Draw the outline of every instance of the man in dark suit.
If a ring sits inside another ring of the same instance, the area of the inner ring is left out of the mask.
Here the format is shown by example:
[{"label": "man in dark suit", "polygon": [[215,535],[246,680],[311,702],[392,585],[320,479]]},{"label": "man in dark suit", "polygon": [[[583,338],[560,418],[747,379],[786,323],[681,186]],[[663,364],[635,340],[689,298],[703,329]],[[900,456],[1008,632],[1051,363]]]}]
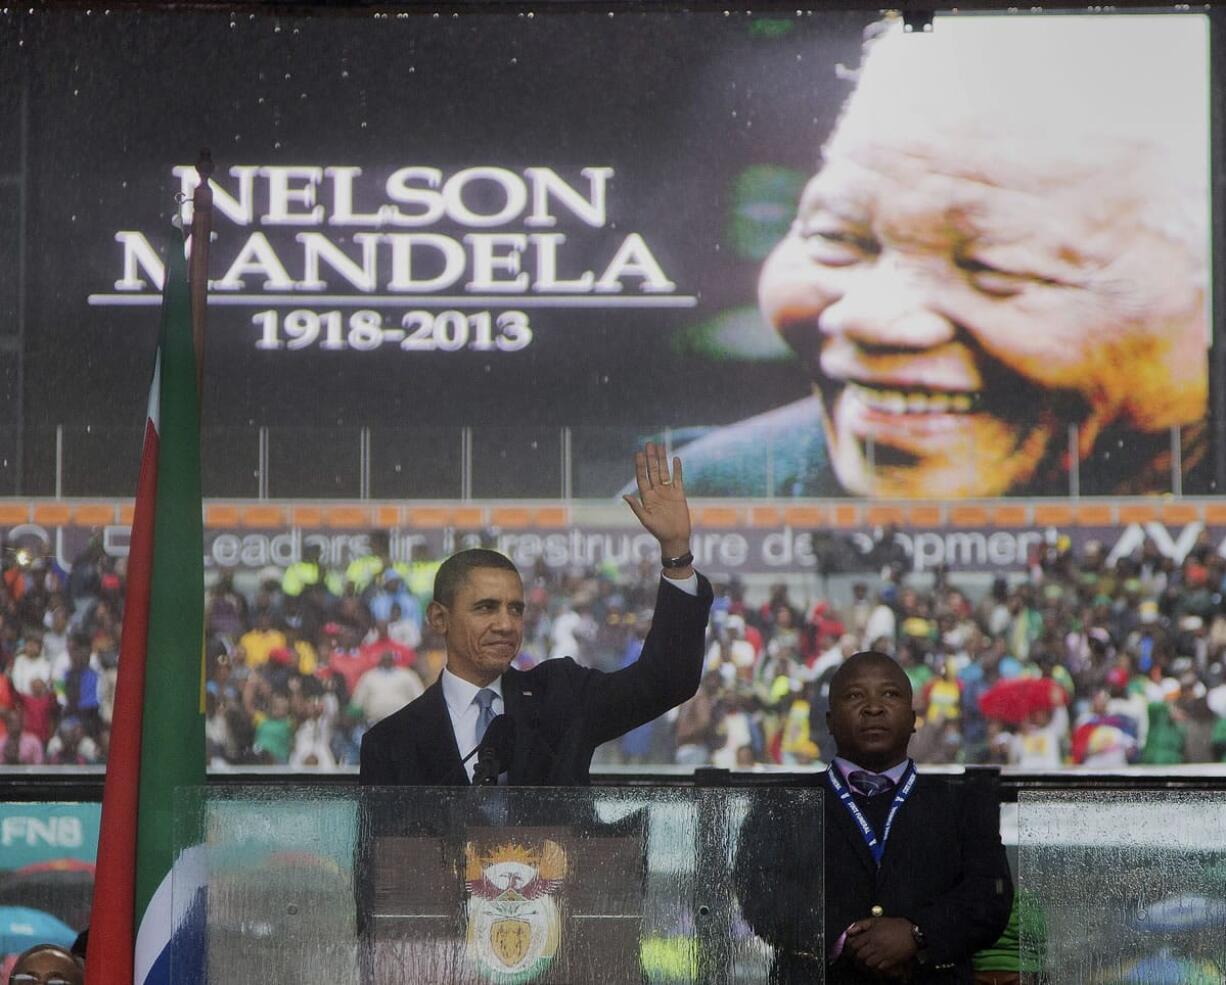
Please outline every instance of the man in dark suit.
[{"label": "man in dark suit", "polygon": [[659,540],[664,568],[651,628],[638,661],[624,669],[608,674],[581,667],[569,658],[547,660],[525,673],[510,667],[521,645],[525,604],[522,581],[512,561],[494,551],[473,550],[456,553],[440,567],[427,614],[428,624],[446,640],[447,666],[439,680],[420,697],[373,727],[363,738],[359,781],[364,785],[464,785],[471,782],[476,759],[471,758],[492,718],[502,713],[514,721],[513,744],[505,769],[507,782],[514,785],[580,785],[588,783],[591,758],[597,746],[655,718],[690,698],[698,688],[704,654],[704,635],[713,594],[708,581],[692,569],[690,521],[679,460],[674,459],[671,476],[664,449],[649,443],[636,457],[637,496],[624,497],[644,527]]},{"label": "man in dark suit", "polygon": [[[805,823],[752,812],[742,830],[735,873],[744,914],[756,933],[776,948],[774,981],[787,984],[813,981],[825,963],[829,985],[860,985],[896,981],[927,985],[972,983],[971,955],[996,941],[1008,921],[1013,887],[999,833],[999,804],[986,783],[974,779],[918,776],[906,752],[915,721],[910,683],[898,664],[887,655],[869,651],[852,655],[831,680],[828,723],[839,753],[820,781],[824,792],[824,844]],[[824,941],[818,937],[816,919],[824,882]]]}]

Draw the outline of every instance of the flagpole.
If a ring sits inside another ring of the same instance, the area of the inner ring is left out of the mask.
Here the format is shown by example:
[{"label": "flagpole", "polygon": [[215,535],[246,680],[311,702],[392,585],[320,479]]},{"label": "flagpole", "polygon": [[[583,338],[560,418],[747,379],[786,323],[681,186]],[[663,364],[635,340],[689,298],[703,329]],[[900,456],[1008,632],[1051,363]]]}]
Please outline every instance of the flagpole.
[{"label": "flagpole", "polygon": [[[99,836],[86,974],[92,985],[165,985],[170,960],[156,960],[168,950],[173,915],[169,875],[174,859],[173,791],[176,786],[201,786],[206,778],[202,691],[203,589],[198,409],[192,314],[181,234],[169,238],[161,326],[152,375],[130,539],[121,642]],[[207,250],[207,220],[197,234]],[[197,249],[192,260],[203,265],[208,254]]]},{"label": "flagpole", "polygon": [[199,180],[193,194],[193,214],[191,228],[191,249],[189,267],[189,278],[191,297],[192,332],[196,359],[197,393],[202,400],[202,384],[204,360],[204,340],[207,309],[208,279],[208,259],[211,234],[213,197],[209,181],[214,169],[210,151],[202,148],[196,168]]}]

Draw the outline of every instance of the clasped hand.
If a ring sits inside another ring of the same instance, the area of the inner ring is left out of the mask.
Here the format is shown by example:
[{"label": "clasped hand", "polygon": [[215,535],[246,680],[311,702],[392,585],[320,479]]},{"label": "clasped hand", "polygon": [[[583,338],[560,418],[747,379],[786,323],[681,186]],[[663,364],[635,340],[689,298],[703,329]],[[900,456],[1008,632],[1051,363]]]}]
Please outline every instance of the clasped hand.
[{"label": "clasped hand", "polygon": [[854,922],[848,929],[843,953],[860,970],[872,973],[884,979],[905,982],[910,980],[917,947],[910,921],[901,918],[873,917]]}]

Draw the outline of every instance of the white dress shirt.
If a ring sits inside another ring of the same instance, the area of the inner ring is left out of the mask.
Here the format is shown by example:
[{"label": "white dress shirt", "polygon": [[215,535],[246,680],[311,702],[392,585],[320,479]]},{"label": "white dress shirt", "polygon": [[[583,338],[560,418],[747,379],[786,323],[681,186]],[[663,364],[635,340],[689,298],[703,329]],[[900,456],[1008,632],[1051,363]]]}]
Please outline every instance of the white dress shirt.
[{"label": "white dress shirt", "polygon": [[[477,747],[478,737],[476,733],[480,710],[475,697],[482,688],[459,677],[445,668],[440,679],[458,749],[462,759]],[[505,710],[501,692],[501,677],[486,686],[496,694],[491,706],[494,715],[502,714]],[[475,755],[463,764],[471,782],[478,762]]]}]

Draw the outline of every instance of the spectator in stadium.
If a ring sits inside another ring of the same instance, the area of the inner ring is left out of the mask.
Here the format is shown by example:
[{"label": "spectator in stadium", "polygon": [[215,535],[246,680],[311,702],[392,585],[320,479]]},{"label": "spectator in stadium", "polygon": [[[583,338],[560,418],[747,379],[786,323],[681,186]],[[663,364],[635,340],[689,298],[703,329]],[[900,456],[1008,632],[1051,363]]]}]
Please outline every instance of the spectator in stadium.
[{"label": "spectator in stadium", "polygon": [[206,632],[232,642],[238,639],[244,632],[247,613],[247,601],[233,586],[233,572],[223,571],[207,593],[205,614]]},{"label": "spectator in stadium", "polygon": [[67,668],[69,622],[67,610],[63,605],[57,605],[47,611],[43,621],[45,628],[43,636],[43,651],[52,663],[54,679],[62,677]]},{"label": "spectator in stadium", "polygon": [[377,658],[372,653],[361,648],[359,631],[353,624],[331,623],[324,627],[324,632],[332,641],[328,651],[327,662],[328,669],[343,681],[346,695],[352,695],[361,676],[377,662]]},{"label": "spectator in stadium", "polygon": [[73,603],[73,618],[74,623],[88,617],[89,610],[102,593],[102,578],[106,564],[106,556],[101,536],[95,534],[89,540],[86,546],[73,560],[66,584],[68,597]]},{"label": "spectator in stadium", "polygon": [[679,707],[676,729],[676,762],[681,765],[699,766],[709,763],[712,745],[716,740],[716,701],[722,684],[718,671],[710,671],[703,677],[698,692]]},{"label": "spectator in stadium", "polygon": [[589,648],[596,635],[597,629],[589,599],[585,596],[579,600],[563,600],[561,610],[551,623],[549,659],[553,659],[570,655],[582,665],[591,666]]},{"label": "spectator in stadium", "polygon": [[55,729],[58,709],[56,696],[41,677],[34,677],[31,683],[30,694],[18,694],[19,705],[25,714],[26,728],[32,733],[38,736],[42,742],[48,743]]},{"label": "spectator in stadium", "polygon": [[20,649],[10,669],[10,677],[14,688],[19,694],[26,695],[31,694],[35,680],[40,680],[48,689],[52,684],[52,664],[43,653],[41,631],[29,627]]},{"label": "spectator in stadium", "polygon": [[82,633],[73,633],[69,641],[70,666],[63,678],[54,683],[64,714],[75,718],[81,722],[86,734],[96,736],[102,724],[99,712],[99,697],[100,675],[91,665],[91,646],[89,637]]},{"label": "spectator in stadium", "polygon": [[371,629],[359,651],[369,667],[377,666],[384,654],[391,654],[396,666],[410,668],[414,666],[417,658],[416,651],[411,647],[392,639],[389,633],[389,627],[386,622],[380,621]]},{"label": "spectator in stadium", "polygon": [[351,704],[360,713],[361,719],[366,725],[373,725],[413,701],[423,693],[424,687],[420,677],[406,666],[397,664],[397,652],[387,647],[381,651],[376,664],[362,674],[358,680],[351,698]]},{"label": "spectator in stadium", "polygon": [[407,618],[399,604],[392,602],[386,627],[386,634],[388,638],[414,651],[422,643],[422,626],[420,615],[417,619]]},{"label": "spectator in stadium", "polygon": [[288,764],[295,731],[295,726],[290,714],[290,699],[286,693],[274,693],[271,697],[268,712],[258,711],[251,716],[255,726],[253,750],[262,762],[270,764]]},{"label": "spectator in stadium", "polygon": [[47,747],[47,762],[52,765],[89,765],[98,761],[98,746],[86,733],[82,722],[77,718],[69,716],[63,719]]},{"label": "spectator in stadium", "polygon": [[334,734],[335,704],[318,680],[308,678],[303,687],[303,711],[294,738],[294,744],[289,763],[292,768],[332,768],[336,766],[336,758],[333,749]]},{"label": "spectator in stadium", "polygon": [[41,765],[44,761],[44,743],[39,737],[25,728],[25,715],[20,707],[8,709],[4,717],[5,731],[3,746],[0,750],[0,762],[6,765]]},{"label": "spectator in stadium", "polygon": [[709,647],[706,658],[706,666],[718,668],[726,683],[731,684],[737,673],[738,668],[752,668],[756,661],[758,651],[748,637],[748,630],[744,617],[739,614],[731,614],[724,621],[723,626]]},{"label": "spectator in stadium", "polygon": [[246,656],[247,667],[254,669],[262,666],[268,661],[270,653],[275,649],[284,649],[288,644],[284,633],[274,625],[274,617],[270,608],[258,608],[256,612],[252,628],[242,634],[238,641]]},{"label": "spectator in stadium", "polygon": [[319,544],[312,543],[304,546],[301,560],[290,564],[286,569],[280,583],[284,597],[296,599],[312,588],[320,588],[334,596],[339,596],[343,588],[343,577],[323,564],[323,550]]},{"label": "spectator in stadium", "polygon": [[352,586],[357,595],[362,595],[373,585],[377,585],[381,576],[389,569],[397,570],[403,581],[408,582],[409,574],[408,565],[393,563],[390,553],[390,540],[386,531],[375,530],[370,532],[368,539],[370,549],[368,553],[354,558],[346,568],[345,583]]},{"label": "spectator in stadium", "polygon": [[[813,384],[813,396],[717,432],[682,451],[696,493],[738,493],[722,460],[736,446],[738,475],[759,475],[744,456],[770,454],[776,487],[800,496],[948,497],[1068,492],[1074,463],[1084,492],[1136,494],[1170,489],[1171,429],[1180,429],[1185,476],[1203,459],[1207,445],[1208,129],[1203,103],[1185,96],[1205,87],[1187,50],[1197,25],[1169,23],[1158,29],[1137,23],[1071,23],[1055,34],[1042,23],[947,17],[930,33],[909,35],[890,22],[868,43],[856,85],[801,197],[794,226],[763,266],[758,292],[763,315],[792,347]],[[1124,51],[1143,52],[1150,69],[1138,74]]]},{"label": "spectator in stadium", "polygon": [[388,568],[382,574],[381,583],[369,600],[368,605],[371,615],[376,622],[391,622],[392,606],[398,606],[402,619],[408,619],[420,627],[422,619],[422,610],[415,596],[406,589],[404,578],[395,568]]},{"label": "spectator in stadium", "polygon": [[291,655],[291,664],[299,674],[308,676],[314,674],[318,664],[318,656],[315,648],[300,628],[288,624],[284,631],[287,643],[287,648]]}]

